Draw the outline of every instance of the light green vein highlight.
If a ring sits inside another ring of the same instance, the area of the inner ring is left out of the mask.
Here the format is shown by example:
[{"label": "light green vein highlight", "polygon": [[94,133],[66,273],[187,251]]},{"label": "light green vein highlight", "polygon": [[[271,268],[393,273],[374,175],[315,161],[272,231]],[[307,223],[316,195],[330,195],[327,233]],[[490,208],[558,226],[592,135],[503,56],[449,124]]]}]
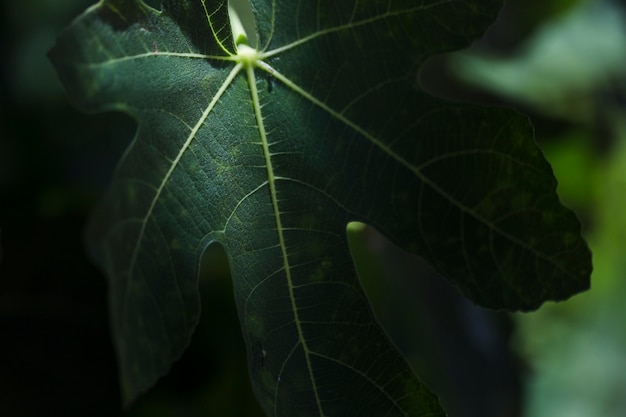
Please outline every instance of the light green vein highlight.
[{"label": "light green vein highlight", "polygon": [[288,290],[299,340],[302,345],[309,375],[316,402],[320,416],[324,416],[311,362],[311,352],[304,337],[303,331],[298,311],[298,307],[295,298],[294,286],[284,234],[284,227],[283,227],[276,186],[276,180],[271,159],[271,153],[266,131],[261,110],[261,104],[259,99],[254,70],[255,65],[259,65],[260,61],[247,61],[246,70],[249,85],[251,92],[253,108],[257,122],[265,160],[266,159],[268,183],[273,209],[275,215],[278,238],[284,265],[284,270],[287,282]]},{"label": "light green vein highlight", "polygon": [[223,29],[223,27],[216,30],[214,26],[212,16],[222,7],[224,7],[224,2],[229,0],[223,0],[219,6],[211,13],[208,10],[206,4],[206,0],[201,0],[202,5],[204,10],[207,21],[212,33],[215,40],[218,44],[220,48],[228,55],[233,55],[233,53],[227,49],[221,40],[218,34]]},{"label": "light green vein highlight", "polygon": [[182,53],[176,52],[154,51],[115,58],[110,58],[105,61],[80,64],[85,67],[97,67],[116,64],[121,62],[147,58],[152,60],[156,57],[173,57],[195,59],[211,60],[230,61],[234,61],[234,58],[230,56],[218,56],[195,53]]},{"label": "light green vein highlight", "polygon": [[535,256],[555,265],[558,269],[563,270],[561,266],[554,264],[553,260],[546,255],[537,251],[509,233],[506,232],[497,226],[496,222],[490,221],[482,217],[471,207],[467,206],[440,187],[434,182],[423,174],[419,166],[414,165],[405,159],[380,140],[368,132],[346,117],[341,113],[336,111],[323,102],[304,90],[295,83],[265,62],[260,59],[265,58],[270,55],[265,53],[260,55],[259,61],[255,65],[260,68],[280,81],[286,86],[304,98],[325,111],[337,120],[343,123],[365,138],[388,155],[410,171],[425,184],[429,186],[444,198],[457,207],[463,212],[483,223],[491,229],[507,239],[521,247],[531,251]]},{"label": "light green vein highlight", "polygon": [[[219,101],[226,90],[242,68],[242,64],[238,63],[233,68],[216,93],[189,134],[169,168],[158,187],[147,211],[144,217],[141,221],[141,227],[138,234],[129,265],[128,272],[129,280],[128,289],[133,278],[133,271],[136,265],[137,258],[148,222],[165,187],[173,173],[178,166],[181,159],[209,115]],[[127,288],[124,305],[124,317],[126,317],[129,304],[129,296],[130,292]]]},{"label": "light green vein highlight", "polygon": [[263,58],[268,58],[274,56],[303,44],[307,43],[315,39],[335,32],[353,29],[357,27],[377,22],[389,18],[426,10],[438,7],[444,4],[450,3],[451,0],[443,0],[427,5],[423,5],[406,9],[391,11],[388,10],[384,13],[357,21],[352,21],[356,8],[353,11],[353,15],[350,21],[345,24],[336,26],[326,29],[322,29],[288,44],[263,53]]}]

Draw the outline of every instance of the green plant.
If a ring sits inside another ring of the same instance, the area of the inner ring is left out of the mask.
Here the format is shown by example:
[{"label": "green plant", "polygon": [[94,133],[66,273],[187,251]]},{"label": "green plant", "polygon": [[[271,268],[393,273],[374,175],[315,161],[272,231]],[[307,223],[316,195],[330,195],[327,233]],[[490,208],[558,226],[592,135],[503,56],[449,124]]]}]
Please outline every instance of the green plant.
[{"label": "green plant", "polygon": [[547,300],[561,300],[587,288],[592,265],[576,216],[559,203],[553,172],[534,142],[528,119],[512,110],[446,103],[422,93],[417,80],[419,67],[428,56],[465,46],[484,30],[497,13],[500,1],[308,1],[252,0],[251,4],[208,0],[168,0],[160,12],[137,0],[102,0],[77,19],[62,35],[50,55],[72,99],[85,111],[122,110],[138,121],[138,132],[119,166],[108,194],[96,209],[88,228],[88,249],[110,280],[113,330],[120,363],[124,399],[127,403],[151,386],[183,352],[196,325],[200,310],[197,282],[199,260],[209,244],[220,243],[228,255],[253,388],[267,415],[443,415],[436,399],[416,377],[375,320],[355,272],[346,237],[346,225],[353,220],[371,224],[402,247],[426,260],[477,304],[496,309],[530,310]]}]

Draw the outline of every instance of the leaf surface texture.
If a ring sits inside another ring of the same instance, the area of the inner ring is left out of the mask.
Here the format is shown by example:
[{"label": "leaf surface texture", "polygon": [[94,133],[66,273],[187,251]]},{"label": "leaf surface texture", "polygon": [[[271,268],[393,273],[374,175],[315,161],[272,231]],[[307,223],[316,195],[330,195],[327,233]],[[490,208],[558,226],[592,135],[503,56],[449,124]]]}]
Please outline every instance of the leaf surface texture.
[{"label": "leaf surface texture", "polygon": [[122,110],[138,120],[137,134],[120,163],[108,193],[95,211],[88,228],[89,251],[110,279],[112,320],[126,400],[131,400],[162,376],[188,343],[199,317],[198,262],[208,244],[221,243],[228,255],[253,386],[263,408],[272,416],[443,416],[436,399],[414,375],[375,320],[355,272],[346,237],[346,226],[351,220],[369,223],[406,249],[424,258],[476,303],[493,308],[533,310],[546,300],[562,300],[589,286],[590,256],[575,215],[560,204],[552,171],[535,144],[529,122],[516,112],[440,102],[422,92],[417,81],[419,66],[430,55],[466,46],[484,30],[498,11],[499,1],[344,0],[340,1],[252,1],[259,47],[247,61],[233,43],[225,1],[168,0],[159,12],[135,0],[105,0],[90,8],[64,32],[50,55],[73,100],[86,111]]}]

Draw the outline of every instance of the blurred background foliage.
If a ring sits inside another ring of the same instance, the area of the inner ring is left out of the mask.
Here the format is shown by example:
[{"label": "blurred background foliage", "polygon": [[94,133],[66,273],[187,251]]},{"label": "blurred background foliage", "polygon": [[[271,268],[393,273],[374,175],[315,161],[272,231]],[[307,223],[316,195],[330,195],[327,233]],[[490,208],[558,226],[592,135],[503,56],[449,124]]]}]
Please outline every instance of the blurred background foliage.
[{"label": "blurred background foliage", "polygon": [[534,116],[537,138],[553,168],[559,181],[559,193],[564,203],[576,210],[584,223],[584,231],[594,255],[594,272],[592,276],[592,290],[561,304],[548,303],[536,313],[515,315],[516,330],[511,344],[528,367],[523,376],[526,389],[524,417],[561,417],[626,416],[626,245],[626,8],[623,2],[603,0],[569,2],[557,13],[520,39],[513,49],[504,51],[489,46],[487,41],[471,51],[454,55],[448,63],[457,76],[476,88],[491,93],[498,99],[512,103]]},{"label": "blurred background foliage", "polygon": [[[437,394],[451,416],[512,417],[586,417],[626,415],[626,196],[626,30],[624,5],[607,0],[508,0],[497,22],[467,51],[432,58],[419,75],[426,91],[456,100],[511,105],[532,116],[539,142],[559,179],[559,195],[580,217],[595,257],[592,290],[563,303],[548,303],[535,313],[519,314],[486,311],[470,304],[428,267],[394,247],[373,229],[354,223],[349,229],[353,254],[363,282],[380,321],[413,366]],[[205,256],[200,284],[204,312],[189,349],[157,386],[126,411],[120,409],[116,365],[108,328],[105,280],[84,256],[80,234],[87,214],[105,188],[119,156],[132,137],[134,122],[120,114],[84,115],[73,110],[45,56],[61,29],[94,1],[88,0],[26,0],[0,3],[0,219],[2,255],[0,266],[0,415],[8,417],[59,414],[70,416],[262,416],[249,387],[245,358],[224,252],[213,246]]]},{"label": "blurred background foliage", "polygon": [[[583,222],[583,231],[595,256],[591,290],[563,303],[548,303],[535,313],[511,315],[514,326],[509,345],[524,368],[520,369],[522,404],[521,415],[528,417],[561,417],[626,416],[626,235],[626,7],[623,2],[606,0],[555,1],[542,2],[509,1],[499,19],[483,38],[468,50],[436,59],[421,74],[425,87],[436,94],[460,100],[511,105],[530,115],[536,128],[536,136],[559,181],[558,191],[564,203],[576,211]],[[438,75],[436,69],[441,69],[444,76]]]}]

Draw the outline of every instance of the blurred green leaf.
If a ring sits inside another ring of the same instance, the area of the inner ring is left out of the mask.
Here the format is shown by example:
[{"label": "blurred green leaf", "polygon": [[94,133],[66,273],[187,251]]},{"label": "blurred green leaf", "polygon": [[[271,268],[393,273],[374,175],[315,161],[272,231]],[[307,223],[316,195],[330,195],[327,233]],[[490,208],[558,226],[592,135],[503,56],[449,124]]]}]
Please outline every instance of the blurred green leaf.
[{"label": "blurred green leaf", "polygon": [[567,132],[564,136],[557,138],[551,137],[549,141],[542,144],[542,148],[553,169],[558,180],[558,194],[566,204],[576,210],[589,211],[595,199],[596,186],[599,180],[599,158],[594,150],[586,130],[575,129]]},{"label": "blurred green leaf", "polygon": [[532,107],[554,117],[559,117],[578,122],[588,121],[597,115],[597,105],[598,94],[605,89],[611,89],[618,79],[624,79],[626,63],[626,20],[620,7],[613,1],[584,1],[567,12],[545,23],[510,56],[505,57],[473,51],[455,54],[451,62],[451,67],[459,78],[486,90]]}]

